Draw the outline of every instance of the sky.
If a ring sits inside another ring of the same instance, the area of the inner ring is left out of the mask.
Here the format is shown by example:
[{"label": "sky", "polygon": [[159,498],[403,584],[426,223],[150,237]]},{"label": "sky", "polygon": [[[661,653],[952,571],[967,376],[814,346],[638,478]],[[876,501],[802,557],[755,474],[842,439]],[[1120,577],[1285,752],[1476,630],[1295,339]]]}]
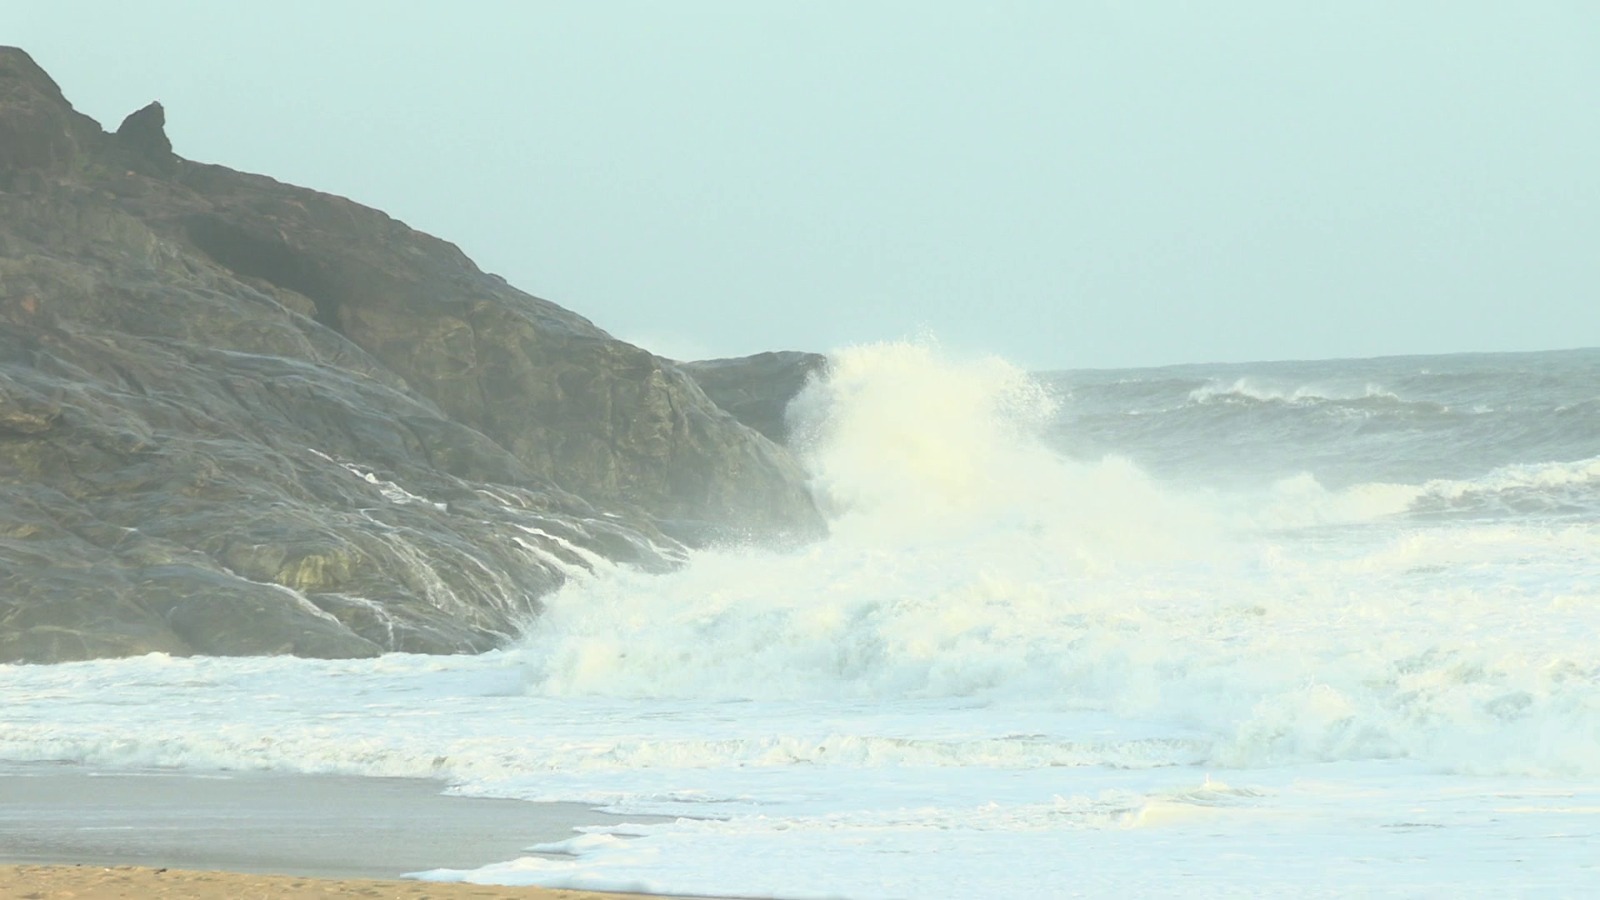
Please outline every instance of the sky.
[{"label": "sky", "polygon": [[159,98],[177,153],[351,197],[459,245],[486,270],[583,314],[613,334],[677,359],[739,355],[770,349],[819,349],[929,335],[956,353],[1000,355],[1032,370],[1600,346],[1600,2],[1180,2],[871,2],[624,2],[104,2],[9,0],[0,12],[0,43],[20,45],[50,72],[76,107],[112,130],[127,113]]}]

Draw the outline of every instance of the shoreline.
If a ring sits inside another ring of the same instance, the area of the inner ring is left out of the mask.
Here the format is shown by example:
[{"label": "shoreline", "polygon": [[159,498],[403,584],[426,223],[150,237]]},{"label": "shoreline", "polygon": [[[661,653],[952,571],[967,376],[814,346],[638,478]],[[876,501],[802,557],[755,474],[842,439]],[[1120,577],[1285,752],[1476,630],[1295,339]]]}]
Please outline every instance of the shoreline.
[{"label": "shoreline", "polygon": [[212,870],[60,864],[38,865],[0,864],[0,896],[45,900],[230,900],[247,897],[277,900],[326,900],[332,898],[415,900],[638,900],[643,895],[529,887],[516,887],[390,879],[344,879]]},{"label": "shoreline", "polygon": [[165,770],[102,770],[66,763],[0,763],[0,897],[105,898],[337,897],[468,898],[617,898],[628,894],[407,880],[405,874],[442,868],[469,869],[530,855],[526,846],[572,838],[580,827],[659,821],[661,817],[609,815],[582,804],[461,797],[443,794],[443,781],[404,778],[243,772],[194,773]]}]

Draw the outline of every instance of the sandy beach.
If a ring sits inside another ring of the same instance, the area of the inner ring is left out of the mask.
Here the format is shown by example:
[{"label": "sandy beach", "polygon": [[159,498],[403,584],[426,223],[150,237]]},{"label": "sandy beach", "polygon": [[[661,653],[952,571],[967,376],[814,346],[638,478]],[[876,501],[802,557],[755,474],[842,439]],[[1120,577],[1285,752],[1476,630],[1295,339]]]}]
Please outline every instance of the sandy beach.
[{"label": "sandy beach", "polygon": [[471,868],[520,856],[528,845],[573,837],[575,827],[616,823],[619,819],[576,804],[464,798],[444,795],[442,783],[415,779],[240,773],[106,772],[54,763],[0,766],[0,897],[34,900],[124,898],[298,898],[303,897],[462,898],[590,898],[623,896],[587,892],[433,883],[400,879],[405,873],[436,868]]},{"label": "sandy beach", "polygon": [[22,900],[235,900],[325,900],[329,898],[395,898],[399,900],[620,900],[639,896],[575,891],[451,884],[392,880],[311,878],[295,876],[123,866],[55,865],[0,865],[0,896]]}]

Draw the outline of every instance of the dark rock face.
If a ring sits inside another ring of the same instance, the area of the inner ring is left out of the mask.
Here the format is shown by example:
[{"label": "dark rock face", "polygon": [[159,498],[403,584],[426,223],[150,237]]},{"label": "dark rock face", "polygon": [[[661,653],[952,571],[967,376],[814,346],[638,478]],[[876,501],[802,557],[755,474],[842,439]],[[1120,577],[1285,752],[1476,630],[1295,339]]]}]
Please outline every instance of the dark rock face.
[{"label": "dark rock face", "polygon": [[127,116],[115,134],[118,143],[132,153],[168,168],[174,160],[173,148],[165,132],[165,110],[159,102],[152,103]]},{"label": "dark rock face", "polygon": [[678,363],[700,386],[709,398],[744,424],[760,432],[774,442],[785,443],[789,436],[785,413],[788,404],[805,386],[810,379],[827,371],[827,359],[823,355],[795,351],[764,352],[747,357]]},{"label": "dark rock face", "polygon": [[680,368],[613,338],[581,317],[480,272],[456,248],[348,200],[173,156],[159,103],[133,114],[113,136],[71,109],[53,82],[20,50],[0,47],[0,661],[51,661],[148,652],[360,656],[391,650],[468,653],[501,644],[538,608],[538,597],[604,560],[657,568],[671,565],[689,536],[805,537],[821,533],[820,520],[789,454],[718,408]]},{"label": "dark rock face", "polygon": [[10,48],[0,48],[0,190],[16,177],[65,174],[82,160],[85,146],[97,143],[101,135],[100,128],[92,120],[72,110],[54,81],[23,52]]}]

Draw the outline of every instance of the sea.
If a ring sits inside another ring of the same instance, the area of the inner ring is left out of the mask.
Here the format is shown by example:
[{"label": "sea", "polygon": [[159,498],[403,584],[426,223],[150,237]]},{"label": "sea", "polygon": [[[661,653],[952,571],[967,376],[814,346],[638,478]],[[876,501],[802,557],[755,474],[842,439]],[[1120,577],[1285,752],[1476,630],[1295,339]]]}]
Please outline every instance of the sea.
[{"label": "sea", "polygon": [[816,898],[1042,898],[1080,896],[1563,896],[1600,894],[1600,349],[1035,373],[919,341],[849,347],[789,407],[794,443],[832,525],[830,538],[800,547],[726,546],[694,552],[678,570],[657,575],[597,561],[551,597],[514,646],[476,656],[389,655],[371,660],[146,657],[0,669],[0,761],[61,761],[114,770],[331,773],[440,779],[456,795],[583,803],[639,821],[587,829],[472,870],[420,870],[414,878],[735,897]]}]

